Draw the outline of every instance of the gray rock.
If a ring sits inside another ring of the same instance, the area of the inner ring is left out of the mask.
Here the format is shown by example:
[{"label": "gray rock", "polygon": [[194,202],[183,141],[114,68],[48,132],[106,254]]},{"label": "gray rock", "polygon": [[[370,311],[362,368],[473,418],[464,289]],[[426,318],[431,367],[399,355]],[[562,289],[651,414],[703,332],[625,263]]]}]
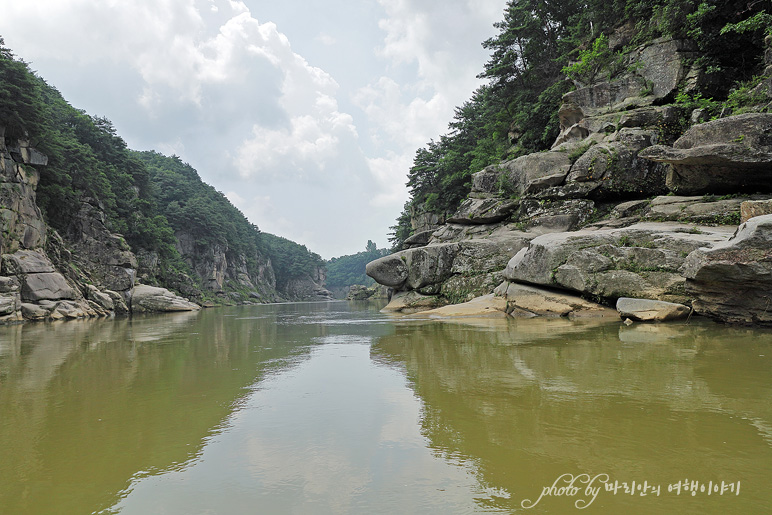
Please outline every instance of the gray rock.
[{"label": "gray rock", "polygon": [[533,239],[527,248],[521,250],[509,261],[503,275],[511,281],[568,289],[584,294],[608,298],[629,297],[642,297],[660,300],[686,302],[684,287],[685,279],[679,271],[688,253],[698,248],[724,241],[730,237],[731,231],[726,228],[707,228],[703,231],[696,232],[683,223],[638,223],[625,228],[584,230],[572,232],[546,234]]},{"label": "gray rock", "polygon": [[553,152],[549,151],[529,154],[504,163],[500,166],[504,173],[503,179],[505,191],[520,195],[531,195],[550,187],[562,184],[571,168],[571,162],[568,155],[564,152]]},{"label": "gray rock", "polygon": [[406,250],[376,260],[366,265],[366,273],[380,284],[400,290],[421,290],[425,293],[437,294],[440,290],[439,285],[456,275],[473,276],[498,271],[504,268],[509,258],[528,243],[529,238],[516,236],[491,239],[475,239],[466,241],[434,244],[423,247]]},{"label": "gray rock", "polygon": [[427,230],[425,231],[421,231],[412,235],[405,240],[403,244],[405,248],[410,248],[419,247],[427,245],[430,241],[434,230]]},{"label": "gray rock", "polygon": [[652,143],[657,138],[654,132],[635,129],[622,129],[618,135],[616,140],[592,146],[575,162],[566,178],[566,187],[574,187],[574,195],[596,199],[623,199],[655,195],[664,193],[668,190],[665,185],[666,167],[638,158],[638,152]]},{"label": "gray rock", "polygon": [[127,305],[123,295],[115,291],[109,290],[104,290],[104,293],[109,296],[112,301],[114,306],[114,310],[116,314],[128,314],[130,311],[128,305]]},{"label": "gray rock", "polygon": [[746,190],[769,191],[772,174],[772,114],[762,113],[749,113],[720,119],[693,126],[670,147],[655,145],[644,150],[638,155],[644,159],[671,164],[672,168],[667,177],[667,187],[673,191],[686,194],[735,192]]},{"label": "gray rock", "polygon": [[621,318],[627,318],[638,321],[657,321],[655,322],[683,319],[689,316],[691,309],[684,305],[680,304],[647,299],[627,298],[618,298],[616,308]]},{"label": "gray rock", "polygon": [[191,311],[200,309],[200,306],[174,294],[167,289],[145,285],[136,285],[132,291],[131,302],[131,313],[158,312],[183,311]]},{"label": "gray rock", "polygon": [[440,307],[445,304],[440,297],[431,295],[424,295],[414,291],[399,291],[394,293],[390,302],[381,310],[384,312],[398,312],[408,314]]},{"label": "gray rock", "polygon": [[366,274],[380,284],[397,289],[401,288],[407,280],[408,276],[408,269],[406,263],[406,258],[402,259],[403,255],[402,251],[394,254],[380,258],[371,262],[366,265]]},{"label": "gray rock", "polygon": [[20,283],[16,277],[10,277],[0,276],[0,293],[15,293],[19,291],[20,287]]},{"label": "gray rock", "polygon": [[86,285],[87,291],[86,298],[89,300],[94,302],[103,309],[110,311],[115,310],[115,304],[113,300],[109,294],[99,291],[95,286],[91,285]]},{"label": "gray rock", "polygon": [[507,298],[507,312],[519,317],[525,313],[541,316],[584,317],[607,317],[616,316],[615,312],[609,308],[574,295],[544,289],[505,281],[495,290],[495,294]]},{"label": "gray rock", "polygon": [[45,300],[77,299],[79,295],[67,282],[65,278],[59,273],[54,272],[52,273],[36,273],[23,276],[22,281],[21,296],[24,301],[33,302]]},{"label": "gray rock", "polygon": [[515,200],[496,198],[487,198],[483,199],[475,198],[467,198],[461,205],[455,213],[447,219],[447,223],[470,224],[488,224],[497,222],[505,219],[511,215],[518,207],[519,203]]},{"label": "gray rock", "polygon": [[685,290],[695,298],[692,305],[696,312],[726,322],[772,324],[772,301],[769,296],[772,289],[772,215],[763,215],[751,219],[739,226],[734,236],[724,243],[715,245],[711,248],[697,249],[689,255],[684,264],[684,274],[687,279]]},{"label": "gray rock", "polygon": [[47,308],[43,306],[37,304],[29,303],[21,303],[21,312],[24,319],[29,320],[43,320],[47,318],[51,312],[53,308]]},{"label": "gray rock", "polygon": [[595,210],[595,203],[590,200],[582,199],[560,200],[547,200],[525,199],[521,202],[521,206],[518,216],[519,223],[525,230],[538,234],[553,232],[562,232],[576,230],[590,218]]},{"label": "gray rock", "polygon": [[21,301],[19,293],[0,293],[0,316],[4,316],[13,314],[21,309]]},{"label": "gray rock", "polygon": [[17,275],[39,273],[48,273],[55,272],[55,268],[49,259],[42,252],[29,250],[20,250],[13,254],[7,254],[2,256],[2,270],[5,275]]}]

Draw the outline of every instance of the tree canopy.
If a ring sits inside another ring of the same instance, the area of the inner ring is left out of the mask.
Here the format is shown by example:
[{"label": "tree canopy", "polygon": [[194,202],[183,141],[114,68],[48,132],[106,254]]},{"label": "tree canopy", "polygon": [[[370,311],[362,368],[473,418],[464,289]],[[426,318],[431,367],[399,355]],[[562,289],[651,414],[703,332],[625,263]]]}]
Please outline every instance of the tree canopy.
[{"label": "tree canopy", "polygon": [[[491,164],[549,148],[559,132],[558,108],[563,95],[575,86],[565,78],[567,73],[577,80],[594,81],[601,69],[608,69],[635,46],[663,35],[692,40],[700,52],[698,62],[712,77],[713,89],[704,93],[718,99],[726,99],[733,85],[761,71],[764,35],[771,33],[772,23],[772,0],[739,3],[729,0],[508,0],[501,22],[494,24],[497,34],[481,43],[491,54],[479,76],[488,82],[474,92],[469,100],[456,109],[449,131],[418,149],[408,175],[410,198],[392,231],[390,239],[397,249],[411,233],[410,214],[413,210],[442,214],[452,213],[469,193],[472,174]],[[611,51],[608,47],[608,37],[616,28],[630,24],[634,35],[625,49]]]}]

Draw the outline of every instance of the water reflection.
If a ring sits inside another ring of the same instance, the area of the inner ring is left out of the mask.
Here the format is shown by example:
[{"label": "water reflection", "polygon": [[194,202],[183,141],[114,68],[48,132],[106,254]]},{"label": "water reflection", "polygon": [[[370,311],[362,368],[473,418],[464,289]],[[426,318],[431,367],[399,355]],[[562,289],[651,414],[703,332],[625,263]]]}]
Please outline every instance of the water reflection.
[{"label": "water reflection", "polygon": [[[475,464],[481,483],[510,492],[511,498],[494,497],[489,501],[499,508],[515,512],[524,498],[533,499],[563,473],[608,473],[613,479],[666,484],[681,479],[743,481],[743,494],[739,497],[661,497],[600,496],[593,507],[603,513],[710,513],[729,512],[760,513],[772,504],[768,483],[772,475],[772,452],[769,429],[772,422],[772,371],[769,357],[772,353],[772,334],[751,329],[734,329],[696,322],[689,325],[626,325],[562,320],[526,320],[489,330],[481,330],[478,322],[402,323],[394,334],[379,339],[372,347],[372,359],[402,368],[425,405],[421,426],[436,452],[450,460],[467,459]],[[539,508],[560,513],[574,509],[569,498],[545,500]]]},{"label": "water reflection", "polygon": [[301,333],[303,341],[284,337],[280,319],[294,309],[290,306],[279,306],[263,310],[260,322],[244,320],[238,324],[218,310],[118,320],[24,325],[3,329],[0,338],[0,503],[6,513],[86,513],[113,505],[116,494],[127,487],[132,476],[180,467],[200,453],[205,439],[217,431],[251,384],[264,376],[287,369],[307,356],[310,337],[324,335],[324,326],[306,327]]},{"label": "water reflection", "polygon": [[[0,329],[0,512],[5,513],[330,513],[521,513],[520,504],[565,473],[605,473],[618,480],[667,484],[681,479],[743,481],[741,496],[599,496],[587,513],[763,513],[772,503],[767,484],[772,477],[772,332],[731,328],[693,321],[690,325],[632,325],[562,320],[480,320],[432,321],[384,317],[373,304],[322,303],[247,307],[111,321],[32,324]],[[573,513],[570,498],[545,499],[533,513]]]}]

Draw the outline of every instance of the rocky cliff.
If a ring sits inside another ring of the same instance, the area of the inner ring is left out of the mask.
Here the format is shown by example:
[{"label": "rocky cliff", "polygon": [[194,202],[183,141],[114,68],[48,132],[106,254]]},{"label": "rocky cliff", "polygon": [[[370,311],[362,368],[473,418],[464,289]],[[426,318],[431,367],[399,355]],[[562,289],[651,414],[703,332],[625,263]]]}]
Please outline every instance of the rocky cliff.
[{"label": "rocky cliff", "polygon": [[[772,99],[772,59],[768,50],[766,72],[750,96],[756,101],[738,115],[725,108],[716,119],[707,120],[706,111],[673,100],[707,86],[706,74],[698,66],[694,46],[684,39],[660,38],[631,51],[627,71],[613,80],[583,85],[564,95],[560,111],[560,134],[550,150],[526,155],[486,168],[473,175],[471,192],[455,213],[443,221],[422,216],[413,226],[428,229],[405,240],[405,249],[367,264],[367,274],[395,291],[388,310],[407,312],[429,310],[495,293],[500,300],[477,312],[488,312],[491,305],[512,315],[607,316],[602,306],[623,306],[626,319],[638,317],[626,307],[635,305],[642,313],[639,319],[663,319],[696,313],[731,322],[769,323],[770,236],[772,197],[772,114],[767,113]],[[628,297],[658,301],[655,305],[627,302]]]},{"label": "rocky cliff", "polygon": [[[270,259],[259,253],[248,256],[230,249],[227,245],[200,245],[190,233],[181,231],[176,234],[177,250],[192,272],[192,277],[182,272],[165,275],[176,293],[159,285],[161,261],[157,252],[140,249],[135,253],[122,235],[110,231],[102,201],[83,195],[66,220],[57,220],[57,226],[65,228],[61,233],[48,226],[36,202],[36,190],[41,173],[46,173],[47,157],[30,145],[28,140],[9,140],[0,126],[0,222],[3,228],[0,249],[0,324],[27,320],[53,320],[165,311],[197,310],[211,295],[225,303],[248,302],[268,302],[282,300],[327,299],[329,293],[324,288],[324,268],[316,268],[313,273],[293,278],[281,293],[277,292],[274,270]],[[248,267],[248,259],[255,261]]]},{"label": "rocky cliff", "polygon": [[0,186],[2,222],[0,281],[0,321],[5,323],[26,320],[52,320],[104,316],[127,312],[194,310],[200,307],[164,289],[140,285],[136,281],[137,259],[121,235],[110,233],[104,223],[104,213],[93,199],[83,199],[78,215],[70,224],[71,230],[64,238],[47,226],[36,203],[36,188],[41,171],[47,164],[47,157],[30,146],[28,141],[7,141],[0,127]]}]

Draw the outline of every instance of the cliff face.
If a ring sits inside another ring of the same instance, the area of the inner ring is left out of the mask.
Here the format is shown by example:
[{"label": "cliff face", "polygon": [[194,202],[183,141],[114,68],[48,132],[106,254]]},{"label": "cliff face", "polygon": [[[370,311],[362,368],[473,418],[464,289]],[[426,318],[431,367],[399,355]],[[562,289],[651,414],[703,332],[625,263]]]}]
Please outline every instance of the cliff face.
[{"label": "cliff face", "polygon": [[[495,293],[500,299],[487,305],[514,315],[607,316],[608,310],[590,308],[580,297],[613,306],[619,299],[634,298],[683,304],[700,314],[731,322],[771,323],[767,312],[769,283],[772,198],[772,114],[768,113],[772,92],[772,52],[766,51],[767,69],[740,115],[724,109],[710,122],[706,110],[672,102],[678,93],[696,92],[706,85],[705,73],[695,66],[696,49],[686,41],[661,38],[632,51],[629,71],[611,81],[577,85],[577,89],[564,95],[560,111],[561,132],[551,149],[487,167],[473,176],[471,193],[458,210],[431,232],[418,233],[404,242],[406,249],[368,264],[367,274],[395,291],[389,310],[409,312],[430,309]],[[431,228],[423,214],[414,221],[414,227]],[[690,309],[670,309],[684,317]]]},{"label": "cliff face", "polygon": [[174,234],[177,240],[177,249],[185,259],[189,266],[199,277],[204,288],[216,294],[225,295],[227,289],[248,290],[250,298],[260,302],[271,302],[281,299],[276,290],[276,280],[270,260],[262,255],[255,256],[258,262],[255,270],[251,272],[247,264],[247,257],[243,255],[230,250],[227,245],[217,245],[201,246],[196,243],[195,236],[188,232],[180,231]]},{"label": "cliff face", "polygon": [[24,141],[7,141],[0,126],[0,221],[2,232],[0,243],[0,324],[28,320],[52,320],[159,311],[197,310],[201,306],[162,287],[154,286],[162,276],[167,278],[166,286],[201,303],[211,294],[227,303],[319,299],[330,298],[324,287],[324,268],[315,267],[312,273],[291,278],[282,293],[276,291],[276,279],[271,260],[258,251],[249,256],[230,249],[228,245],[201,245],[192,234],[184,231],[176,232],[176,249],[192,271],[192,277],[182,272],[162,274],[159,252],[140,249],[135,253],[122,235],[109,230],[105,206],[97,199],[83,196],[69,218],[57,220],[57,226],[64,228],[61,234],[47,225],[36,201],[36,190],[41,173],[46,173],[47,157]]},{"label": "cliff face", "polygon": [[[37,168],[47,165],[47,157],[30,146],[27,141],[9,142],[0,136],[0,194],[2,198],[2,239],[0,243],[2,262],[0,269],[0,321],[5,323],[25,320],[51,320],[100,316],[143,310],[138,303],[141,296],[135,295],[137,260],[122,236],[108,231],[104,223],[104,213],[93,199],[84,199],[76,217],[69,224],[70,229],[64,238],[47,226],[36,203],[36,188],[40,173]],[[193,310],[200,308],[160,287],[143,293],[145,299],[151,297],[157,299],[153,311]]]}]

